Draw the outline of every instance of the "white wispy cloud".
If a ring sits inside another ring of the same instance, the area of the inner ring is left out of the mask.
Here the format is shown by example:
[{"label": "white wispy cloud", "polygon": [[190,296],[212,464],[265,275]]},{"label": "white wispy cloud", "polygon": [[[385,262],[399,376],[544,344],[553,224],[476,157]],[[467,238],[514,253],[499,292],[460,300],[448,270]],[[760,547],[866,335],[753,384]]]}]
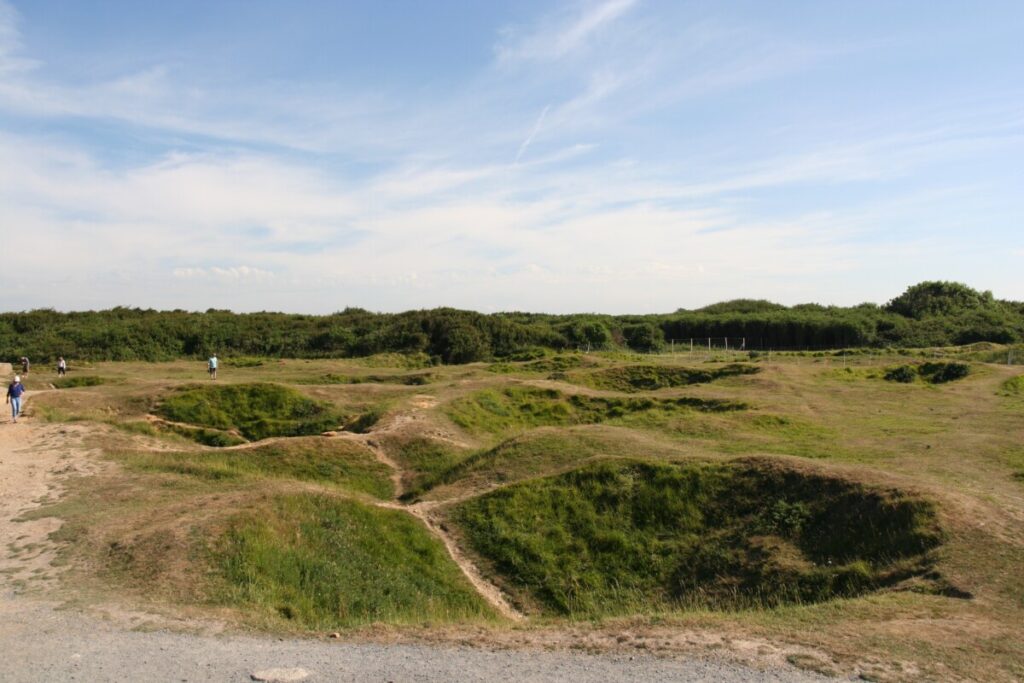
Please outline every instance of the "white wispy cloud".
[{"label": "white wispy cloud", "polygon": [[496,45],[495,51],[500,63],[557,59],[582,48],[594,35],[617,20],[636,4],[636,0],[606,0],[602,2],[584,4],[570,12],[546,18],[542,25],[525,31],[509,28],[505,30],[503,40]]},{"label": "white wispy cloud", "polygon": [[172,270],[173,277],[183,279],[201,279],[214,278],[224,281],[231,281],[235,282],[270,279],[275,277],[274,273],[260,268],[242,265],[225,267],[213,266],[208,268],[198,267],[179,267]]},{"label": "white wispy cloud", "polygon": [[550,105],[546,105],[535,122],[533,127],[528,135],[521,144],[517,152],[514,163],[518,164],[523,155],[540,130],[550,108]]}]

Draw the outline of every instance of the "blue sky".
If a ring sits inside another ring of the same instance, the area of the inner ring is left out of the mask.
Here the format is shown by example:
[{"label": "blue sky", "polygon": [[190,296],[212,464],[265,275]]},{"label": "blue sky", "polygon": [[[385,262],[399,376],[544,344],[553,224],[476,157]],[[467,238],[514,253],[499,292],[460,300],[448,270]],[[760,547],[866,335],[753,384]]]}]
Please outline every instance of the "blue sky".
[{"label": "blue sky", "polygon": [[445,305],[482,310],[661,312],[737,297],[767,298],[789,304],[883,302],[922,279],[957,279],[1002,298],[1024,299],[1024,2],[699,2],[636,0],[577,2],[177,2],[0,0],[0,236],[7,265],[0,275],[0,310],[101,308],[118,305],[164,308],[329,312],[351,306],[390,311]]}]

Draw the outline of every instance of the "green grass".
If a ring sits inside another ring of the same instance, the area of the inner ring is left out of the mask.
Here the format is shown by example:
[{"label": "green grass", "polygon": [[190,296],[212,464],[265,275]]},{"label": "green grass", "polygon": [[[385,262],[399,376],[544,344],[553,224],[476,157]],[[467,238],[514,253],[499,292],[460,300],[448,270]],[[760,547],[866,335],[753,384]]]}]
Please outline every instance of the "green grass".
[{"label": "green grass", "polygon": [[663,464],[636,461],[600,462],[559,476],[512,485],[458,505],[451,515],[475,550],[490,561],[515,592],[547,613],[584,618],[695,606],[727,608],[819,601],[858,595],[932,570],[929,552],[941,542],[932,504],[889,490],[881,490],[759,462]]},{"label": "green grass", "polygon": [[561,354],[525,362],[503,362],[491,364],[487,369],[491,372],[498,374],[522,373],[539,374],[560,373],[576,368],[595,365],[593,361],[576,354]]},{"label": "green grass", "polygon": [[320,630],[376,623],[412,623],[466,621],[494,616],[449,558],[442,544],[431,536],[419,522],[403,512],[375,508],[352,501],[320,496],[278,496],[266,507],[234,518],[216,551],[215,563],[227,583],[219,599],[226,604],[285,618],[309,629]]},{"label": "green grass", "polygon": [[238,368],[252,368],[264,366],[267,360],[262,358],[241,356],[243,357],[238,357],[222,359],[221,363],[227,367]]},{"label": "green grass", "polygon": [[441,485],[464,481],[476,486],[492,486],[546,474],[570,467],[607,454],[607,450],[627,446],[619,442],[615,442],[603,435],[590,435],[576,431],[537,430],[504,441],[492,448],[473,453],[432,472],[414,493],[422,493]]},{"label": "green grass", "polygon": [[723,400],[690,398],[611,398],[564,394],[556,390],[517,386],[512,386],[501,390],[484,390],[452,402],[447,408],[448,416],[459,426],[475,432],[500,433],[537,427],[597,423],[616,419],[639,413],[668,415],[684,411],[724,412],[745,409],[745,404]]},{"label": "green grass", "polygon": [[104,377],[87,375],[83,376],[75,375],[70,377],[59,377],[53,381],[53,385],[59,389],[98,386],[106,383],[108,381]]},{"label": "green grass", "polygon": [[436,485],[443,475],[469,455],[467,452],[458,450],[449,445],[432,439],[421,437],[391,439],[385,442],[390,453],[399,464],[405,474],[403,484],[405,491],[403,499],[412,499]]},{"label": "green grass", "polygon": [[158,414],[169,420],[224,431],[236,431],[250,441],[275,436],[296,436],[316,434],[338,428],[346,419],[328,403],[313,400],[290,388],[275,384],[259,383],[231,385],[192,385],[179,390],[164,399],[157,409]]},{"label": "green grass", "polygon": [[1017,398],[1024,397],[1024,375],[1020,375],[1007,379],[1002,383],[999,391],[1000,395],[1008,397]]},{"label": "green grass", "polygon": [[301,379],[298,383],[303,384],[319,384],[328,385],[339,384],[343,385],[350,384],[395,384],[411,386],[421,386],[429,384],[432,380],[432,373],[416,373],[385,375],[378,374],[356,375],[349,375],[334,373],[328,373],[315,377]]},{"label": "green grass", "polygon": [[254,479],[259,478],[290,479],[322,483],[362,492],[381,499],[390,498],[392,493],[389,469],[374,458],[373,454],[359,445],[339,440],[310,437],[287,442],[237,450],[168,452],[134,452],[124,454],[121,458],[129,467],[141,471],[174,473],[213,481]]},{"label": "green grass", "polygon": [[635,392],[646,391],[712,382],[723,378],[756,373],[760,371],[760,367],[741,364],[730,364],[723,367],[710,369],[703,369],[658,365],[631,365],[606,369],[586,374],[573,375],[573,379],[581,383],[601,389],[626,392]]}]

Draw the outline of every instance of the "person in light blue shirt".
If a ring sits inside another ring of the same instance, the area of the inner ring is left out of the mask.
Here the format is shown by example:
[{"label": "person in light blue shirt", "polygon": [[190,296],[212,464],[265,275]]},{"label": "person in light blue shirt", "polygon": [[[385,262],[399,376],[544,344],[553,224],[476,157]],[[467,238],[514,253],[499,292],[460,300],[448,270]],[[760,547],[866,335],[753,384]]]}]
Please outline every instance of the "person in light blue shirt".
[{"label": "person in light blue shirt", "polygon": [[20,376],[15,376],[14,379],[8,387],[6,398],[6,402],[11,405],[12,417],[12,422],[17,424],[17,419],[21,411],[21,399],[26,390],[20,380]]},{"label": "person in light blue shirt", "polygon": [[208,372],[210,376],[210,379],[214,380],[218,378],[217,377],[218,359],[214,353],[208,360]]}]

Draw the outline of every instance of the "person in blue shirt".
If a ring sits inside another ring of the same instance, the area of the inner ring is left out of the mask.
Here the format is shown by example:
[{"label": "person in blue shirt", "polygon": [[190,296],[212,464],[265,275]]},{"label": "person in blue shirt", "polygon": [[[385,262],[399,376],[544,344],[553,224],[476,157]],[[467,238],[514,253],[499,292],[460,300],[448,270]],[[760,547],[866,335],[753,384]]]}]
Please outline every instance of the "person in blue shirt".
[{"label": "person in blue shirt", "polygon": [[12,421],[17,424],[17,419],[21,411],[21,398],[26,391],[20,380],[20,376],[15,376],[14,379],[8,387],[6,401],[11,405],[12,415]]}]

